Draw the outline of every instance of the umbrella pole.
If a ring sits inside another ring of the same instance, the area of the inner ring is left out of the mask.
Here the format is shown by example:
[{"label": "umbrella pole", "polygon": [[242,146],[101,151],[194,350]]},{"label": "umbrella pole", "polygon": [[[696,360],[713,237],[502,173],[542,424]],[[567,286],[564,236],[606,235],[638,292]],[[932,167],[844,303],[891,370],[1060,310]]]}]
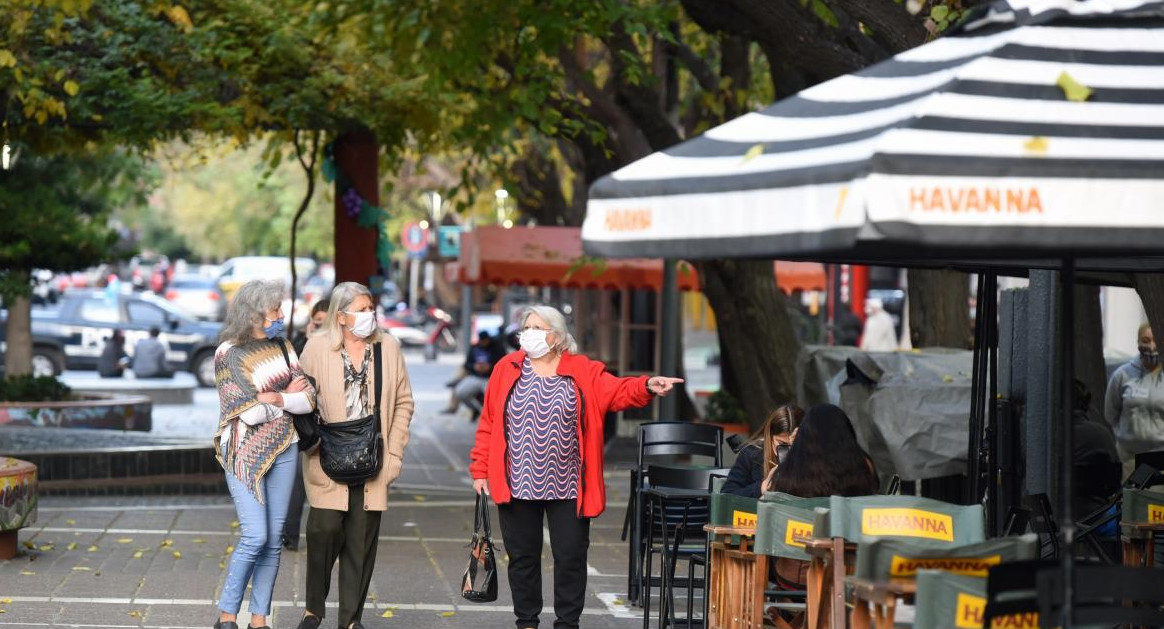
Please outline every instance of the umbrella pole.
[{"label": "umbrella pole", "polygon": [[985,318],[982,311],[986,281],[985,274],[979,273],[977,279],[976,298],[977,308],[974,326],[974,339],[972,353],[971,405],[969,427],[966,494],[963,501],[966,505],[979,503],[981,496],[981,482],[980,453],[982,441],[983,425],[982,401],[985,381],[983,367],[985,358],[983,352],[986,346],[985,339]]},{"label": "umbrella pole", "polygon": [[[661,318],[660,341],[662,343],[659,370],[657,374],[674,378],[678,373],[678,352],[680,329],[680,311],[677,281],[677,267],[675,259],[665,259],[663,263],[663,283],[661,295]],[[678,420],[678,395],[672,395],[660,399],[660,419],[668,421]]]},{"label": "umbrella pole", "polygon": [[1072,429],[1074,362],[1074,318],[1075,262],[1073,257],[1064,257],[1060,278],[1061,284],[1061,307],[1060,335],[1062,358],[1059,363],[1060,375],[1060,414],[1063,424],[1061,456],[1060,510],[1061,518],[1060,530],[1063,550],[1062,563],[1063,585],[1062,599],[1063,603],[1062,627],[1069,629],[1073,626],[1073,545],[1075,534],[1074,516],[1072,507],[1073,485],[1073,438]]}]

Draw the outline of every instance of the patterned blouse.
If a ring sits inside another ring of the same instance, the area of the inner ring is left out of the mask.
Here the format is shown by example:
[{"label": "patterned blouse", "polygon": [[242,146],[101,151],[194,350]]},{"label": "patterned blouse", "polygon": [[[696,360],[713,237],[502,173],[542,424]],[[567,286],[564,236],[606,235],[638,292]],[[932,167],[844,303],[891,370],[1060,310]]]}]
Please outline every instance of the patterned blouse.
[{"label": "patterned blouse", "polygon": [[521,375],[512,392],[506,408],[506,427],[508,435],[508,473],[513,498],[527,500],[558,500],[575,499],[579,496],[580,458],[578,435],[578,406],[574,383],[570,377],[553,376],[543,377],[536,374],[530,361],[526,359],[523,363]]},{"label": "patterned blouse", "polygon": [[341,350],[344,372],[345,405],[347,414],[347,420],[360,419],[370,414],[372,410],[369,400],[368,388],[366,384],[372,372],[369,368],[374,359],[373,347],[370,343],[365,345],[364,357],[361,368],[357,371],[346,349]]}]

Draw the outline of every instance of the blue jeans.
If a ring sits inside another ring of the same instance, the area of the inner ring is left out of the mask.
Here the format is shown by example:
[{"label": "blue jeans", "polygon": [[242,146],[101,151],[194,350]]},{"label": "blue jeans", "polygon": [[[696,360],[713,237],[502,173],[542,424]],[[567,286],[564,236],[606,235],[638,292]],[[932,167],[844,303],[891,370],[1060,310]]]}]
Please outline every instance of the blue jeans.
[{"label": "blue jeans", "polygon": [[281,538],[297,470],[298,448],[293,444],[279,455],[261,481],[266,504],[260,504],[243,482],[227,472],[226,477],[229,490],[235,503],[241,534],[230,559],[227,576],[220,595],[219,608],[223,613],[238,614],[248,581],[252,586],[249,613],[264,616],[270,613],[272,595],[279,566],[282,547]]}]

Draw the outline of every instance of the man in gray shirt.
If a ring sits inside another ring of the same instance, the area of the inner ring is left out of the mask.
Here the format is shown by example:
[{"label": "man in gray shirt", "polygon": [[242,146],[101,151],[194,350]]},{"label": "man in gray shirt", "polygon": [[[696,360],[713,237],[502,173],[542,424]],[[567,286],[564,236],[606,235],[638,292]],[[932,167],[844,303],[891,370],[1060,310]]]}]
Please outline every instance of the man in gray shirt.
[{"label": "man in gray shirt", "polygon": [[151,327],[150,336],[137,342],[135,347],[132,367],[136,378],[169,378],[173,376],[173,372],[168,367],[166,359],[166,348],[158,339],[160,332],[159,327]]}]

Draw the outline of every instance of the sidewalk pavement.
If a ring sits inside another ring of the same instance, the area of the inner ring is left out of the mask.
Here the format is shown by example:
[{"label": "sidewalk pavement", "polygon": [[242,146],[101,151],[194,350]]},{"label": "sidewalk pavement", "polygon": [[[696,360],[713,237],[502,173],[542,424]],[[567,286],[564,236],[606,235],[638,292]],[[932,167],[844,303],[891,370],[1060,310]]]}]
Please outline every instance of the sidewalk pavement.
[{"label": "sidewalk pavement", "polygon": [[[228,496],[155,498],[46,498],[41,501],[38,522],[20,533],[23,553],[0,564],[0,628],[45,626],[175,628],[210,627],[217,617],[216,602],[237,532],[234,509]],[[475,426],[463,416],[435,415],[448,392],[430,389],[417,392],[418,409],[402,475],[394,487],[382,525],[377,564],[362,622],[370,629],[399,627],[452,628],[513,627],[509,585],[502,569],[499,600],[491,604],[474,604],[459,598],[458,583],[466,564],[473,503],[466,467]],[[582,623],[586,629],[635,627],[641,624],[641,611],[628,609],[622,601],[626,588],[627,545],[619,540],[627,496],[626,472],[608,467],[608,511],[592,523],[587,601]],[[297,624],[303,605],[306,552],[284,552],[275,591],[271,627],[287,629]],[[544,628],[552,625],[552,561],[547,547],[543,566]],[[333,583],[328,612],[334,613],[337,587]],[[249,619],[245,601],[240,626]]]}]

